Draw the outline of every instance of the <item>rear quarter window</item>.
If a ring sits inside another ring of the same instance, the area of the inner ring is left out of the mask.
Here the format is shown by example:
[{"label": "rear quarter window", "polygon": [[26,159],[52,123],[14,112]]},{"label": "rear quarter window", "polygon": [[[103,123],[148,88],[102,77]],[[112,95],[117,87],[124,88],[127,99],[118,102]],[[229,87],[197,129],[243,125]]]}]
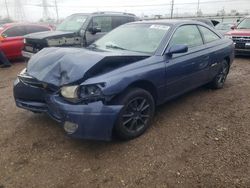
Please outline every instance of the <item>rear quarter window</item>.
[{"label": "rear quarter window", "polygon": [[220,37],[215,33],[211,30],[207,28],[202,26],[198,26],[200,30],[202,33],[204,40],[205,43],[209,43],[215,41],[220,40]]},{"label": "rear quarter window", "polygon": [[184,44],[191,48],[203,45],[203,41],[200,33],[196,25],[186,25],[179,27],[173,35],[169,45],[171,46],[173,45]]}]

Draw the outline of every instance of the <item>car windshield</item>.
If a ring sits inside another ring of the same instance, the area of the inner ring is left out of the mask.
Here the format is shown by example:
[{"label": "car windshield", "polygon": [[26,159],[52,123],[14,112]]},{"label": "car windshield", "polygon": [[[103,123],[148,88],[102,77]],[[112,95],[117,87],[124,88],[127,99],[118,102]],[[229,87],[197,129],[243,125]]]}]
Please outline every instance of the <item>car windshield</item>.
[{"label": "car windshield", "polygon": [[58,25],[56,30],[63,31],[71,31],[75,32],[79,30],[85,22],[87,18],[87,16],[85,15],[72,15],[65,19],[62,23]]},{"label": "car windshield", "polygon": [[166,25],[148,24],[129,24],[127,25],[123,25],[112,31],[97,41],[91,46],[93,46],[97,48],[105,50],[109,49],[114,50],[124,50],[137,52],[153,54],[156,51],[160,44],[163,38],[166,34],[168,31],[170,27]]},{"label": "car windshield", "polygon": [[246,18],[248,19],[244,19],[242,22],[241,21],[237,27],[237,29],[250,29],[250,18]]}]

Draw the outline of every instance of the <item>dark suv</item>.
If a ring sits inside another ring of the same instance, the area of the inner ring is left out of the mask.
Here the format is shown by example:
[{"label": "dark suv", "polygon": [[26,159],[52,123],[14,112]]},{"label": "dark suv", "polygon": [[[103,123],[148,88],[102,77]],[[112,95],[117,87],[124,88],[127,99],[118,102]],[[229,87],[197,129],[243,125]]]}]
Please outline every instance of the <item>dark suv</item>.
[{"label": "dark suv", "polygon": [[82,13],[74,14],[66,18],[62,23],[58,25],[55,31],[51,31],[38,33],[34,34],[26,35],[24,40],[25,46],[22,52],[22,56],[29,59],[33,55],[45,47],[49,47],[53,46],[60,47],[82,47],[87,46],[101,37],[113,29],[123,24],[130,22],[136,21],[139,19],[133,14],[128,13],[110,12],[96,12],[91,14],[86,14]]}]

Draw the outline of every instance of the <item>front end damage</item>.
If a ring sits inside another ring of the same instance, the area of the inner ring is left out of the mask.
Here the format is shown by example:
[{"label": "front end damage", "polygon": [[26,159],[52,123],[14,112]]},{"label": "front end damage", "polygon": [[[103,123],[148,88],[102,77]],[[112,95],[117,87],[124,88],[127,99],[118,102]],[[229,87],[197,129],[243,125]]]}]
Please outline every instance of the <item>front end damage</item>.
[{"label": "front end damage", "polygon": [[107,140],[107,141],[112,139],[112,132],[117,116],[122,108],[122,106],[118,105],[109,105],[105,104],[101,101],[97,101],[88,103],[89,104],[83,103],[75,104],[67,101],[62,98],[57,90],[55,90],[44,84],[39,84],[39,82],[28,82],[26,77],[24,80],[21,76],[14,82],[14,95],[17,107],[19,107],[33,112],[46,113],[51,117],[62,125],[66,133],[70,136],[74,138],[88,139],[103,140]]},{"label": "front end damage", "polygon": [[[105,96],[102,92],[103,87],[105,87],[105,80],[101,80],[96,85],[84,85],[85,81],[90,78],[104,74],[130,64],[135,63],[148,57],[144,54],[127,54],[107,52],[100,53],[86,49],[62,48],[47,48],[32,57],[28,64],[27,69],[21,72],[14,84],[14,95],[17,106],[24,109],[35,112],[41,112],[46,113],[54,119],[61,123],[67,134],[73,137],[78,138],[101,140],[110,140],[112,137],[112,131],[119,113],[123,107],[122,105],[114,105],[109,102],[114,95]],[[97,90],[99,86],[101,90]],[[77,96],[73,95],[77,92]],[[75,100],[76,98],[81,100]]]}]

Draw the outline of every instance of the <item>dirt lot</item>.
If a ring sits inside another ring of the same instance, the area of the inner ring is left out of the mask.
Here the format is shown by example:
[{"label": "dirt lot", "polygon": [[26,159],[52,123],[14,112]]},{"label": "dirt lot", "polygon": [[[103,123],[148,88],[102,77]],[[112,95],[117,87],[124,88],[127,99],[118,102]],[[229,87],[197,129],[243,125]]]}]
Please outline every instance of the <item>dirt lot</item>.
[{"label": "dirt lot", "polygon": [[74,140],[66,136],[60,126],[46,115],[39,115],[20,109],[16,108],[12,94],[12,85],[17,73],[26,65],[22,63],[17,63],[9,69],[0,70],[0,168],[0,188],[15,187],[138,187],[243,187],[250,187],[250,58],[238,58],[235,62],[224,89],[215,91],[201,88],[164,105],[158,108],[153,125],[141,138],[128,142],[103,142]]}]

